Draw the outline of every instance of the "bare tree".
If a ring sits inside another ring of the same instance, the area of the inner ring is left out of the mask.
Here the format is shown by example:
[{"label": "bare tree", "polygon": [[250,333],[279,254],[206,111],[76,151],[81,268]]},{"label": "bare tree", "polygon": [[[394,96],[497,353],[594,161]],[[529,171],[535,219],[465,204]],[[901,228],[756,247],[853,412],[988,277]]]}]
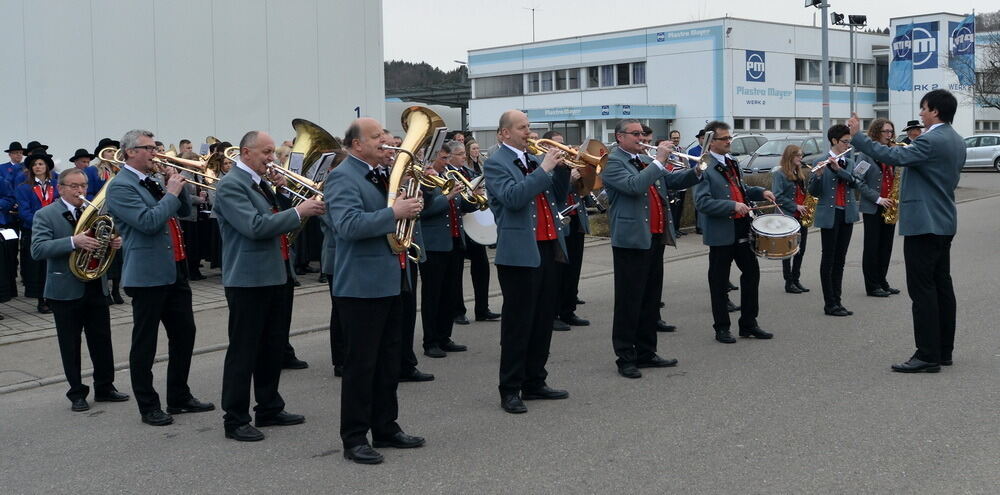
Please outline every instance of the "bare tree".
[{"label": "bare tree", "polygon": [[994,108],[1000,110],[1000,32],[977,32],[978,41],[976,47],[978,53],[974,67],[968,67],[968,63],[964,60],[955,60],[953,64],[956,72],[975,70],[975,79],[972,85],[962,86],[958,89],[959,92],[968,96],[978,105],[982,107]]}]

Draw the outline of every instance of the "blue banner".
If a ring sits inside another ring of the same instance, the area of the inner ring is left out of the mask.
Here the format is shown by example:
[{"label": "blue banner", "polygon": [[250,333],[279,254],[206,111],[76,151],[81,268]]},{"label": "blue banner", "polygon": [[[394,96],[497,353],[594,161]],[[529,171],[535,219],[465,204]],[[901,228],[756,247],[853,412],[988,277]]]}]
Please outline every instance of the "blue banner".
[{"label": "blue banner", "polygon": [[960,85],[967,86],[975,85],[975,15],[970,15],[961,22],[949,22],[949,66],[955,73],[958,78]]},{"label": "blue banner", "polygon": [[888,86],[890,90],[903,91],[908,91],[912,90],[912,37],[911,37],[913,25],[909,24],[907,25],[900,25],[896,27],[896,32],[891,44],[892,57],[889,68]]},{"label": "blue banner", "polygon": [[911,41],[912,63],[913,70],[930,69],[938,68],[938,21],[933,22],[917,23],[913,24],[910,34]]}]

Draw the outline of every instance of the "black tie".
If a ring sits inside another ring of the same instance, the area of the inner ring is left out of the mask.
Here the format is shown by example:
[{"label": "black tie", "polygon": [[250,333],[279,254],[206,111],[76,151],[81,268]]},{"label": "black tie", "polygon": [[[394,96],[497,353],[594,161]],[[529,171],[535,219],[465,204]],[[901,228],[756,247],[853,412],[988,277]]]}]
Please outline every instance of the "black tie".
[{"label": "black tie", "polygon": [[163,198],[164,192],[161,186],[150,178],[146,176],[146,178],[139,182],[150,192],[154,199],[158,201]]},{"label": "black tie", "polygon": [[77,221],[81,218],[83,210],[82,207],[78,206],[76,207],[75,208],[75,215],[74,220]]},{"label": "black tie", "polygon": [[277,205],[275,197],[269,185],[262,179],[261,179],[258,185],[262,193],[273,208],[277,208]]},{"label": "black tie", "polygon": [[634,156],[630,161],[637,169],[641,171],[645,168],[646,164],[637,156]]}]

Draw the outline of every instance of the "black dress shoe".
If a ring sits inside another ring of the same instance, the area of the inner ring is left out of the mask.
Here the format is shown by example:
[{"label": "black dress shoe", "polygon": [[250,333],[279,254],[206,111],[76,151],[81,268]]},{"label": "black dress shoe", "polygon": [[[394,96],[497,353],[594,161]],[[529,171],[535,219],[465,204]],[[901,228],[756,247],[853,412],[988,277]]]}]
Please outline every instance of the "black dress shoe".
[{"label": "black dress shoe", "polygon": [[487,311],[486,313],[482,314],[478,314],[474,317],[476,321],[495,321],[500,319],[501,314],[495,313],[491,311]]},{"label": "black dress shoe", "polygon": [[454,324],[461,325],[469,325],[470,323],[465,314],[461,314],[463,315],[456,316],[453,320]]},{"label": "black dress shoe", "polygon": [[198,272],[197,272],[190,274],[189,279],[191,281],[198,281],[206,279],[207,277],[202,274]]},{"label": "black dress shoe", "polygon": [[741,308],[740,306],[736,305],[731,301],[727,299],[727,311],[730,312],[735,312],[740,310]]},{"label": "black dress shoe", "polygon": [[941,359],[939,362],[940,365],[945,366],[952,366],[953,364],[953,360],[951,359]]},{"label": "black dress shoe", "polygon": [[214,404],[207,402],[202,402],[192,396],[189,400],[182,404],[174,406],[168,406],[166,411],[170,414],[195,413],[215,410]]},{"label": "black dress shoe", "polygon": [[732,336],[729,330],[716,330],[715,340],[721,343],[731,344],[736,343],[736,339]]},{"label": "black dress shoe", "polygon": [[458,344],[450,339],[440,345],[441,349],[446,352],[462,352],[467,351],[468,347],[464,345]]},{"label": "black dress shoe", "polygon": [[234,428],[227,428],[225,431],[225,437],[231,439],[243,442],[249,442],[260,441],[266,438],[264,434],[249,424],[245,424]]},{"label": "black dress shoe", "polygon": [[809,289],[804,287],[800,282],[796,280],[794,283],[799,290],[804,293],[808,292],[811,290]]},{"label": "black dress shoe", "polygon": [[659,304],[659,308],[661,308],[661,309],[665,307],[665,303],[662,301],[660,301]]},{"label": "black dress shoe", "polygon": [[117,305],[124,304],[124,301],[125,302],[120,293],[116,292],[112,292],[111,297],[114,304],[119,304]]},{"label": "black dress shoe", "polygon": [[851,311],[845,308],[843,305],[839,304],[838,303],[838,307],[847,313],[848,316],[855,314]]},{"label": "black dress shoe", "polygon": [[657,331],[662,332],[676,332],[677,326],[668,324],[663,320],[661,319],[657,321]]},{"label": "black dress shoe", "polygon": [[627,378],[634,379],[641,378],[642,374],[636,365],[631,363],[618,365],[618,373],[622,376]]},{"label": "black dress shoe", "polygon": [[732,291],[739,290],[739,287],[735,285],[730,282],[727,282],[728,285],[727,288],[728,291]]},{"label": "black dress shoe", "polygon": [[542,387],[530,390],[522,390],[521,398],[524,400],[554,400],[565,399],[569,397],[567,390],[554,389],[544,384]]},{"label": "black dress shoe", "polygon": [[120,392],[116,390],[112,390],[106,393],[98,394],[95,393],[95,402],[123,402],[129,400],[129,395]]},{"label": "black dress shoe", "polygon": [[889,293],[889,294],[894,295],[900,294],[901,290],[894,288],[890,286],[886,286],[882,288],[882,289]]},{"label": "black dress shoe", "polygon": [[327,284],[328,282],[328,278],[327,274],[323,273],[321,273],[316,281],[321,284]]},{"label": "black dress shoe", "polygon": [[297,279],[296,278],[293,282],[293,286],[295,287],[299,287],[301,286],[301,282]]},{"label": "black dress shoe", "polygon": [[80,398],[72,400],[71,411],[78,412],[86,411],[90,409],[90,406],[85,398]]},{"label": "black dress shoe", "polygon": [[424,355],[433,358],[443,358],[448,355],[437,345],[432,345],[424,350]]},{"label": "black dress shoe", "polygon": [[415,448],[423,446],[426,443],[423,437],[409,435],[400,431],[388,438],[384,439],[373,439],[373,447],[383,448],[387,447],[403,449]]},{"label": "black dress shoe", "polygon": [[283,410],[278,413],[268,418],[256,418],[255,423],[255,427],[280,426],[288,426],[301,424],[305,422],[305,417],[302,415],[289,413]]},{"label": "black dress shoe", "polygon": [[342,377],[343,373],[343,366],[341,365],[334,365],[334,376],[337,377]]},{"label": "black dress shoe", "polygon": [[786,293],[797,294],[801,294],[802,292],[797,286],[794,282],[786,282],[785,287],[785,291]]},{"label": "black dress shoe", "polygon": [[282,368],[285,369],[291,369],[295,370],[306,369],[309,367],[308,363],[295,357],[292,357],[284,362]]},{"label": "black dress shoe", "polygon": [[587,303],[585,301],[578,298],[576,300],[576,304],[579,305],[583,305]]},{"label": "black dress shoe", "polygon": [[370,446],[366,444],[363,444],[344,450],[344,458],[360,464],[378,464],[384,462],[384,457]]},{"label": "black dress shoe", "polygon": [[514,393],[515,394],[507,394],[502,396],[501,401],[501,407],[506,413],[517,414],[526,413],[527,409],[518,394]]},{"label": "black dress shoe", "polygon": [[846,309],[839,306],[832,306],[834,307],[824,306],[824,313],[827,315],[843,317],[849,316],[849,315]]},{"label": "black dress shoe", "polygon": [[740,328],[739,332],[739,336],[745,338],[753,337],[759,339],[769,339],[773,338],[773,334],[770,333],[763,330],[758,326],[755,326],[750,328]]},{"label": "black dress shoe", "polygon": [[141,414],[141,419],[143,423],[153,426],[165,426],[173,423],[173,417],[158,409]]},{"label": "black dress shoe", "polygon": [[553,322],[553,331],[570,331],[571,327],[566,323],[557,318]]},{"label": "black dress shoe", "polygon": [[304,269],[301,267],[295,267],[294,269],[294,273],[299,276],[305,275],[306,273],[305,269]]},{"label": "black dress shoe", "polygon": [[422,372],[414,368],[412,371],[404,372],[401,374],[398,381],[401,382],[422,382],[433,381],[435,378],[433,374],[427,373]]},{"label": "black dress shoe", "polygon": [[571,326],[589,326],[590,324],[589,320],[581,318],[574,313],[572,313],[563,317],[559,318],[559,320]]},{"label": "black dress shoe", "polygon": [[651,368],[672,367],[678,364],[678,359],[666,359],[661,357],[657,355],[653,355],[651,359],[643,361],[638,362],[636,365],[637,368]]},{"label": "black dress shoe", "polygon": [[867,292],[867,295],[871,297],[877,297],[886,298],[890,296],[890,293],[886,291],[881,288],[877,288],[872,291]]},{"label": "black dress shoe", "polygon": [[913,357],[905,363],[897,364],[893,364],[891,367],[892,371],[903,373],[917,373],[921,372],[932,373],[938,373],[941,369],[940,364],[923,361],[915,357]]},{"label": "black dress shoe", "polygon": [[36,309],[38,313],[45,314],[49,314],[52,312],[50,308],[47,304],[43,302],[39,302]]}]

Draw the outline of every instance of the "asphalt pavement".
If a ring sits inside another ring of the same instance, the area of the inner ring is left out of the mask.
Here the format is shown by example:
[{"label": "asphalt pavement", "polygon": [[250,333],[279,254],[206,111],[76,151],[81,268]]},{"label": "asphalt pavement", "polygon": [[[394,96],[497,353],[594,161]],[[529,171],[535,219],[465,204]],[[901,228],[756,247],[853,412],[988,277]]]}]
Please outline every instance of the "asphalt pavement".
[{"label": "asphalt pavement", "polygon": [[[856,314],[845,319],[823,315],[818,276],[819,235],[810,236],[801,282],[813,291],[802,295],[784,294],[779,261],[761,260],[760,325],[777,336],[769,341],[741,339],[733,346],[714,342],[706,278],[708,260],[698,235],[687,235],[665,264],[664,319],[680,328],[675,334],[659,334],[660,355],[681,360],[677,368],[643,370],[643,378],[631,381],[616,374],[610,336],[613,297],[610,249],[604,240],[589,241],[580,297],[588,302],[577,310],[592,325],[554,334],[548,369],[550,386],[570,390],[567,401],[528,401],[528,414],[510,415],[501,411],[496,387],[499,356],[499,324],[487,322],[455,327],[454,339],[471,349],[439,360],[419,356],[421,370],[436,374],[435,382],[400,385],[400,423],[406,432],[427,437],[427,446],[413,450],[382,449],[386,463],[365,467],[343,460],[339,434],[340,383],[330,367],[328,333],[319,329],[329,309],[322,290],[298,296],[293,344],[311,368],[282,373],[281,391],[289,411],[307,416],[304,426],[264,428],[266,441],[245,445],[223,438],[222,411],[176,416],[174,425],[156,428],[140,424],[135,402],[94,404],[88,413],[71,413],[60,381],[55,339],[45,338],[0,345],[0,370],[23,370],[39,379],[0,395],[0,490],[4,493],[560,493],[996,493],[1000,484],[1000,395],[997,384],[1000,354],[997,332],[1000,267],[995,253],[1000,231],[1000,174],[963,174],[959,232],[952,249],[952,270],[959,306],[954,365],[937,374],[900,375],[889,371],[889,364],[907,359],[913,350],[910,305],[905,288],[901,238],[897,238],[888,281],[904,293],[887,299],[866,297],[860,269],[863,225],[855,225],[844,282],[844,304]],[[190,383],[195,396],[219,404],[224,342],[224,308],[197,312],[200,353],[193,359]],[[117,362],[127,357],[127,332],[115,330]],[[153,367],[158,389],[164,391],[165,362]],[[119,390],[130,392],[127,370],[115,375]],[[490,304],[499,311],[502,298],[494,296]]]}]

